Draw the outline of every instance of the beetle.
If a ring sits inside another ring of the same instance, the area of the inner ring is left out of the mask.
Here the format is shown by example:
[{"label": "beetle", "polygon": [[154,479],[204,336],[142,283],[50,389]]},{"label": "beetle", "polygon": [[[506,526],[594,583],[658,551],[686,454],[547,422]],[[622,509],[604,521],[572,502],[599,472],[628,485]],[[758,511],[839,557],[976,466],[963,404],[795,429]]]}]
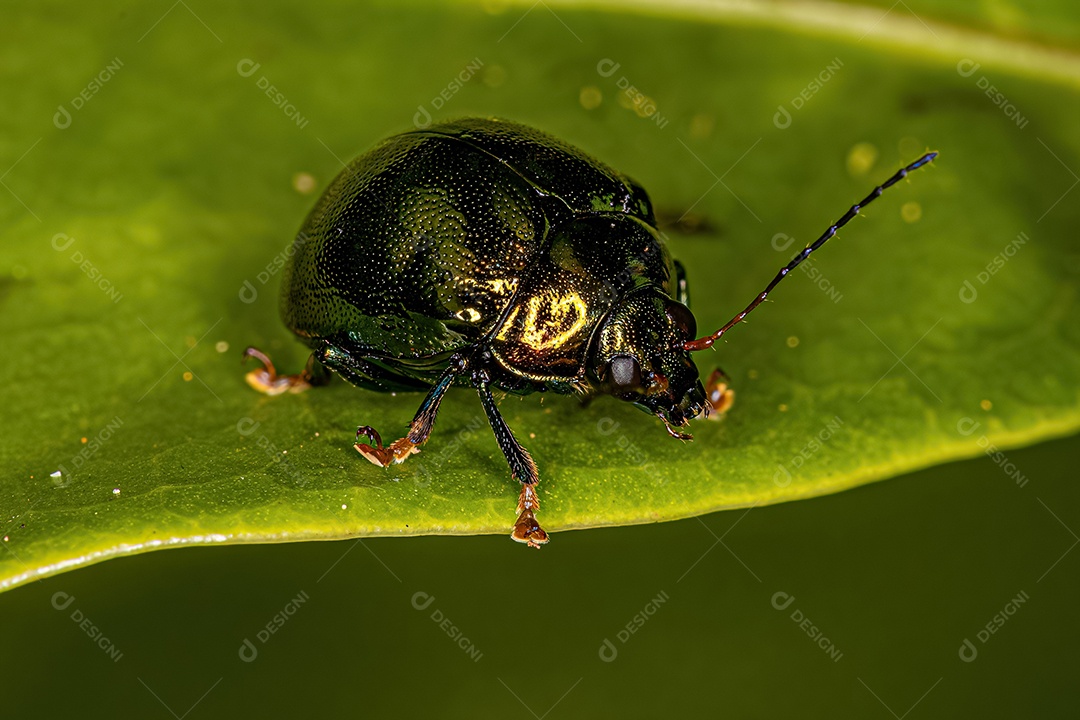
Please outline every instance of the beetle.
[{"label": "beetle", "polygon": [[673,438],[693,439],[683,430],[692,418],[727,409],[732,397],[721,374],[715,372],[707,395],[691,353],[709,348],[764,300],[775,285],[889,187],[936,157],[931,151],[895,173],[796,255],[750,304],[717,331],[698,338],[684,267],[673,259],[657,226],[652,204],[641,185],[568,144],[530,127],[505,120],[466,118],[392,136],[348,165],[329,185],[297,234],[283,273],[280,310],[285,325],[313,350],[303,373],[280,376],[267,355],[250,346],[243,354],[263,364],[245,376],[254,389],[273,395],[325,384],[334,372],[355,386],[382,391],[426,391],[405,436],[386,445],[372,426],[357,428],[355,450],[380,467],[404,461],[429,439],[444,394],[454,384],[475,389],[513,477],[521,485],[512,538],[537,549],[549,539],[538,520],[537,465],[501,417],[492,389],[520,395],[547,391],[585,396],[608,394],[630,402],[659,419]]}]

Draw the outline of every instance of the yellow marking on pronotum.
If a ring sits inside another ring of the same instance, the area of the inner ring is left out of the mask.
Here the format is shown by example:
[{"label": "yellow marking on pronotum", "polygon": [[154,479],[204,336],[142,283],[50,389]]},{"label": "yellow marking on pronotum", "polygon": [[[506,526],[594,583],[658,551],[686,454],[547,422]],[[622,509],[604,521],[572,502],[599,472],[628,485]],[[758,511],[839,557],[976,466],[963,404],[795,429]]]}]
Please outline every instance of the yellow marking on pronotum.
[{"label": "yellow marking on pronotum", "polygon": [[[576,335],[587,324],[587,308],[584,300],[577,293],[573,292],[546,303],[543,297],[534,297],[529,300],[520,341],[532,349],[540,351],[558,348]],[[542,311],[549,318],[544,321],[540,319]]]}]

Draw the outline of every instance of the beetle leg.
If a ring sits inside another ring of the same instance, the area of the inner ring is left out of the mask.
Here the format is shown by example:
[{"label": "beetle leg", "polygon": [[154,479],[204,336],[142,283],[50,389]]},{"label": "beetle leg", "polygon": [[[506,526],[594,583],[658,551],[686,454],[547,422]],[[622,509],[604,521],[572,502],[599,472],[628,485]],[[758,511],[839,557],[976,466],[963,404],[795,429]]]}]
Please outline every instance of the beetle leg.
[{"label": "beetle leg", "polygon": [[510,467],[513,478],[522,483],[518,504],[518,518],[514,525],[511,538],[536,549],[548,542],[548,536],[536,519],[535,512],[540,508],[539,499],[535,487],[539,480],[536,466],[530,455],[516,439],[500,413],[490,390],[490,379],[486,371],[480,370],[472,373],[472,381],[478,393],[497,441]]},{"label": "beetle leg", "polygon": [[511,537],[516,541],[525,543],[530,547],[538,548],[542,545],[547,543],[549,539],[546,533],[535,518],[535,511],[539,510],[539,500],[534,484],[527,484],[523,483],[518,503],[519,516],[514,526]]},{"label": "beetle leg", "polygon": [[[402,462],[410,455],[419,452],[418,448],[405,437],[395,441],[384,448],[380,434],[370,426],[362,426],[357,428],[355,449],[364,457],[374,464],[383,467]],[[367,437],[375,445],[361,444],[359,440],[361,436]]]},{"label": "beetle leg", "polygon": [[247,347],[242,356],[244,361],[249,357],[255,357],[263,366],[247,373],[244,378],[252,388],[267,395],[274,396],[287,392],[296,393],[302,392],[314,386],[327,384],[330,375],[313,354],[309,357],[306,367],[301,373],[294,375],[279,375],[272,362],[266,354],[254,347]]},{"label": "beetle leg", "polygon": [[721,369],[715,368],[705,384],[706,396],[705,418],[719,421],[722,417],[731,407],[734,401],[735,392],[730,386],[730,379]]},{"label": "beetle leg", "polygon": [[[357,429],[357,443],[353,446],[364,457],[374,464],[384,467],[402,462],[409,456],[419,452],[418,446],[426,442],[432,430],[442,398],[452,384],[454,377],[462,371],[464,365],[459,359],[452,359],[451,364],[425,398],[411,423],[409,433],[384,448],[380,435],[370,426],[363,426]],[[358,443],[362,435],[373,441],[375,445]]]},{"label": "beetle leg", "polygon": [[668,420],[661,411],[657,411],[656,415],[663,423],[668,434],[673,438],[684,441],[689,440],[693,440],[693,436],[690,434],[681,432],[673,428]]}]

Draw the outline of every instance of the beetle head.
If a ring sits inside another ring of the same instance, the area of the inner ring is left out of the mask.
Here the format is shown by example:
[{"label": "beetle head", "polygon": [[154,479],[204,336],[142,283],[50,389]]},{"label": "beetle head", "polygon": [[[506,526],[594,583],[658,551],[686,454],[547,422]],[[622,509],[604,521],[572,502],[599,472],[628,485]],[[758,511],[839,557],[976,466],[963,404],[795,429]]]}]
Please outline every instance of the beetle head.
[{"label": "beetle head", "polygon": [[683,345],[694,338],[696,323],[693,315],[686,306],[672,300],[657,287],[646,286],[623,298],[605,317],[594,339],[589,364],[598,388],[603,392],[634,403],[643,410],[662,419],[671,435],[684,439],[690,437],[672,428],[685,426],[705,408],[706,395],[696,366]]}]

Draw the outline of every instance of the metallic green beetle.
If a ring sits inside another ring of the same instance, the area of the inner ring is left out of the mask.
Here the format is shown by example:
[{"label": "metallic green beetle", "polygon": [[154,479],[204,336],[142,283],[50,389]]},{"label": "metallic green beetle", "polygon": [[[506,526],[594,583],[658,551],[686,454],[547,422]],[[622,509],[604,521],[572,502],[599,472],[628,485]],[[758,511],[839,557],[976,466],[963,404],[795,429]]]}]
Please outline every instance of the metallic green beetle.
[{"label": "metallic green beetle", "polygon": [[[373,427],[358,428],[356,450],[380,467],[404,461],[428,439],[445,391],[454,384],[474,387],[514,477],[522,484],[512,538],[536,548],[549,539],[534,516],[539,507],[536,465],[500,416],[491,388],[513,393],[608,394],[630,401],[661,419],[672,437],[691,439],[678,429],[699,415],[727,408],[732,395],[721,382],[708,397],[690,352],[707,348],[762,301],[774,285],[857,213],[859,204],[793,260],[748,307],[717,332],[697,340],[683,267],[673,260],[659,232],[649,198],[641,185],[567,144],[524,125],[492,119],[463,119],[393,136],[351,163],[328,187],[296,237],[282,281],[281,314],[286,325],[314,350],[306,368],[300,375],[280,376],[264,353],[249,347],[244,353],[262,360],[263,367],[248,374],[248,384],[271,395],[325,383],[333,370],[355,386],[384,391],[427,391],[405,437],[385,446]],[[929,153],[874,190],[862,205],[936,154]]]}]

